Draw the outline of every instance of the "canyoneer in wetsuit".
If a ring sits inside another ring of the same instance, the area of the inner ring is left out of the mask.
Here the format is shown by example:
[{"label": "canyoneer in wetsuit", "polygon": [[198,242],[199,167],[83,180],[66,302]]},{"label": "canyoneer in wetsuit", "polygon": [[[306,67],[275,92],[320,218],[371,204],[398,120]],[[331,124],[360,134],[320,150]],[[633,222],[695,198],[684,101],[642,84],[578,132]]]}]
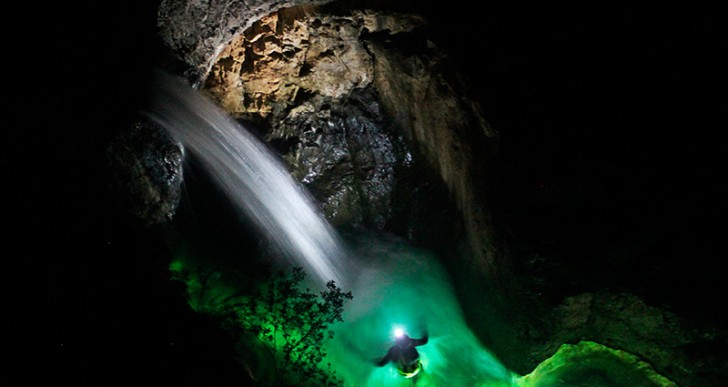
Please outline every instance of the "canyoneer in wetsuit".
[{"label": "canyoneer in wetsuit", "polygon": [[390,348],[385,356],[376,364],[381,367],[391,362],[395,362],[398,370],[402,375],[409,378],[414,376],[421,370],[420,358],[419,353],[415,347],[423,345],[428,342],[428,336],[426,333],[421,339],[413,339],[401,331],[396,334],[396,344]]}]

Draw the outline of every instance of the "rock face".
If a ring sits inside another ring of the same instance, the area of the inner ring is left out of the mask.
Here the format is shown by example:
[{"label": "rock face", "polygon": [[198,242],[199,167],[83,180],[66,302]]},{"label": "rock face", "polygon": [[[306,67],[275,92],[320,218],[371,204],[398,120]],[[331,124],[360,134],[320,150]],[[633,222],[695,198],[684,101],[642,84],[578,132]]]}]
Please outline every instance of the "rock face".
[{"label": "rock face", "polygon": [[380,229],[386,225],[397,172],[407,169],[413,157],[434,171],[445,185],[461,213],[471,257],[470,268],[493,281],[505,278],[506,266],[490,232],[490,219],[477,183],[483,171],[472,156],[477,152],[484,156],[494,152],[497,136],[480,115],[478,105],[459,95],[457,81],[444,75],[443,55],[421,32],[426,22],[416,15],[364,10],[340,10],[332,6],[282,9],[260,19],[222,49],[203,86],[225,109],[238,118],[267,128],[265,138],[279,145],[295,176],[310,189],[323,205],[326,214],[336,224],[365,224]]},{"label": "rock face", "polygon": [[292,175],[307,187],[318,200],[330,221],[336,225],[365,225],[381,229],[388,219],[390,198],[394,185],[394,171],[405,156],[395,152],[396,139],[384,122],[383,114],[370,88],[373,68],[370,57],[358,40],[360,30],[352,19],[312,15],[303,8],[280,10],[262,18],[224,49],[205,84],[205,90],[212,94],[224,108],[237,118],[254,122],[269,128],[265,139],[278,147],[291,168]]},{"label": "rock face", "polygon": [[713,351],[700,352],[699,348],[718,347],[725,344],[720,333],[713,328],[708,330],[693,326],[685,320],[664,309],[650,306],[634,295],[623,293],[587,293],[566,298],[563,303],[552,310],[542,322],[542,326],[551,328],[544,332],[543,343],[532,351],[530,360],[534,366],[552,354],[564,343],[577,343],[584,339],[601,343],[610,347],[627,351],[647,360],[659,372],[668,376],[680,385],[690,386],[697,385],[719,385],[728,375],[728,368]]},{"label": "rock face", "polygon": [[249,27],[257,20],[281,8],[302,4],[314,5],[327,3],[333,0],[175,0],[164,0],[160,3],[158,15],[159,34],[168,46],[184,60],[191,68],[192,74],[187,74],[193,83],[206,78],[210,68],[220,52],[230,41],[234,37]]},{"label": "rock face", "polygon": [[375,86],[378,91],[387,114],[416,150],[439,175],[451,194],[461,213],[472,260],[468,262],[474,270],[502,289],[508,279],[508,265],[492,234],[493,226],[485,205],[481,184],[488,178],[483,164],[496,154],[498,134],[488,126],[476,104],[458,93],[458,83],[446,77],[446,69],[437,53],[425,46],[415,47],[415,54],[400,51],[391,39],[372,42],[370,46],[375,58]]},{"label": "rock face", "polygon": [[[506,297],[519,321],[493,321],[498,301],[482,301],[496,290],[510,297],[512,290],[524,290],[511,282],[513,277],[508,258],[496,237],[484,194],[490,160],[497,154],[498,134],[488,126],[477,104],[464,96],[463,87],[439,49],[425,36],[426,21],[416,15],[360,9],[327,1],[238,1],[164,0],[159,11],[160,34],[167,43],[191,68],[188,78],[238,120],[252,124],[260,136],[281,153],[295,178],[311,191],[332,224],[393,231],[416,242],[432,240],[433,228],[447,239],[449,246],[463,245],[459,254],[450,264],[459,290],[477,301],[463,297],[464,308],[483,342],[516,372],[528,372],[564,344],[590,340],[635,354],[681,385],[718,385],[725,377],[725,367],[718,358],[700,354],[700,348],[725,345],[719,333],[691,328],[673,315],[627,294],[584,294],[567,299],[552,311],[531,286],[522,305]],[[455,213],[436,213],[453,205]]]},{"label": "rock face", "polygon": [[515,385],[524,386],[532,385],[541,386],[563,385],[574,386],[621,386],[644,387],[678,387],[674,382],[655,372],[652,366],[630,353],[620,350],[616,350],[595,342],[583,341],[576,344],[563,344],[552,357],[538,365],[535,370],[517,381]]},{"label": "rock face", "polygon": [[180,201],[181,194],[183,153],[181,147],[172,142],[166,131],[149,121],[139,119],[129,131],[121,134],[108,148],[107,153],[109,163],[111,191],[116,194],[125,211],[129,213],[133,219],[145,227],[163,226],[172,220]]},{"label": "rock face", "polygon": [[[279,149],[295,177],[317,198],[329,220],[336,225],[363,226],[381,230],[386,226],[391,214],[391,198],[395,189],[395,175],[408,168],[412,158],[394,127],[389,124],[372,83],[374,76],[374,60],[366,45],[360,41],[366,25],[376,25],[371,14],[361,12],[345,15],[316,14],[311,7],[279,10],[259,20],[223,50],[203,86],[231,115],[267,129],[264,138]],[[416,27],[416,21],[405,18],[403,26]]]},{"label": "rock face", "polygon": [[240,118],[253,113],[265,118],[276,111],[272,118],[278,120],[280,111],[298,105],[309,96],[315,95],[333,100],[341,100],[351,94],[354,89],[363,88],[370,84],[373,76],[372,60],[364,48],[358,41],[361,29],[353,18],[345,18],[323,15],[314,15],[302,8],[280,10],[262,18],[234,39],[220,54],[206,82],[205,88],[218,98],[222,107]]},{"label": "rock face", "polygon": [[335,104],[326,108],[321,102],[309,101],[294,109],[267,138],[271,141],[284,143],[295,140],[283,157],[292,169],[293,176],[307,187],[321,203],[324,214],[335,225],[365,226],[382,230],[390,219],[393,192],[396,187],[395,173],[406,167],[407,154],[399,140],[387,131],[379,105],[365,92],[356,92],[350,100],[351,104],[343,105]]},{"label": "rock face", "polygon": [[[236,118],[259,130],[259,135],[280,151],[293,174],[318,200],[326,216],[334,225],[361,227],[392,232],[428,247],[446,241],[450,265],[465,293],[484,294],[511,291],[513,277],[509,275],[509,264],[497,243],[481,185],[486,184],[488,161],[497,150],[497,135],[482,118],[478,104],[464,97],[462,81],[454,73],[442,51],[426,36],[426,21],[418,15],[381,10],[359,9],[348,4],[283,8],[278,3],[265,15],[245,11],[239,16],[212,6],[209,10],[193,1],[162,3],[159,20],[164,40],[197,72],[188,78]],[[509,323],[494,323],[485,308],[468,305],[464,308],[478,312],[468,317],[481,322],[481,312],[489,315],[487,329],[497,326],[508,329]],[[492,333],[488,344],[497,351],[512,344],[501,340],[512,335]],[[201,39],[204,34],[213,34],[215,38]],[[222,24],[223,31],[213,30]]]}]

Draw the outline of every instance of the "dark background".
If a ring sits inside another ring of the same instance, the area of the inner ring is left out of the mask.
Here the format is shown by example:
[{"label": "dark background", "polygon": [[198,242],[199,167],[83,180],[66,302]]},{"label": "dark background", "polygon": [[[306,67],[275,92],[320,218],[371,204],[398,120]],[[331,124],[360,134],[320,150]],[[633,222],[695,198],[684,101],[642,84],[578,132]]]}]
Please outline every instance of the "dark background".
[{"label": "dark background", "polygon": [[[691,316],[725,317],[723,273],[718,267],[724,256],[720,244],[726,216],[724,173],[726,136],[723,62],[719,60],[726,48],[726,25],[718,20],[719,10],[706,7],[638,7],[625,2],[598,6],[589,3],[562,5],[514,2],[477,12],[449,9],[435,14],[460,23],[443,23],[443,31],[451,31],[453,55],[473,81],[472,95],[481,102],[487,120],[501,133],[502,157],[492,191],[493,212],[509,230],[510,243],[522,262],[535,255],[548,258],[551,264],[523,262],[525,268],[548,278],[542,289],[556,295],[599,289],[630,290],[653,304],[664,305]],[[463,27],[471,36],[460,41],[458,27]]]},{"label": "dark background", "polygon": [[[494,213],[521,264],[549,280],[539,285],[558,302],[556,295],[602,288],[628,290],[682,314],[715,323],[725,323],[722,234],[725,215],[723,81],[725,77],[719,56],[726,52],[725,29],[715,9],[683,8],[638,9],[626,4],[596,8],[536,5],[517,2],[505,5],[426,7],[422,11],[433,16],[431,27],[465,73],[470,95],[479,100],[491,125],[501,133],[501,157],[490,193]],[[9,119],[2,131],[4,253],[2,263],[3,372],[0,377],[18,386],[40,381],[121,384],[231,385],[245,380],[236,367],[232,347],[215,324],[189,311],[177,288],[164,276],[169,253],[159,238],[125,221],[106,188],[105,146],[115,132],[127,126],[144,103],[146,82],[162,51],[155,37],[156,4],[105,3],[101,8],[31,3],[4,13],[3,35],[9,41],[3,59],[8,65],[2,103]],[[552,263],[526,264],[537,254]]]}]

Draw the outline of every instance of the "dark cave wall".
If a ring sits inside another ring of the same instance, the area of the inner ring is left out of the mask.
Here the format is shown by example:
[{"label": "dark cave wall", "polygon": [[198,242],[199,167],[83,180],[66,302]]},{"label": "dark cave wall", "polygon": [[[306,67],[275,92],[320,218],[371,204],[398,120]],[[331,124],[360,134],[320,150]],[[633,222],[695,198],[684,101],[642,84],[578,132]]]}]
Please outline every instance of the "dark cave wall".
[{"label": "dark cave wall", "polygon": [[[433,27],[434,45],[448,42],[452,59],[475,80],[475,87],[444,78],[436,57],[421,55],[429,50],[408,40],[409,52],[396,42],[406,34],[388,32],[368,37],[367,49],[374,59],[366,63],[363,78],[353,88],[375,88],[378,102],[416,155],[435,170],[462,213],[462,226],[468,240],[461,254],[476,256],[459,269],[467,273],[455,278],[465,293],[481,293],[492,283],[515,278],[525,286],[522,310],[535,305],[528,320],[552,307],[569,308],[567,296],[590,297],[598,290],[635,292],[658,305],[677,308],[685,314],[696,312],[708,319],[726,315],[710,316],[713,304],[718,305],[716,272],[685,264],[685,257],[701,255],[696,260],[712,266],[716,233],[705,219],[717,219],[711,208],[722,209],[713,196],[702,196],[673,178],[700,186],[710,185],[717,176],[706,165],[714,162],[715,150],[701,154],[702,145],[664,129],[680,125],[693,128],[701,139],[699,109],[681,105],[680,87],[688,94],[692,89],[684,84],[662,96],[662,82],[680,76],[682,64],[665,53],[685,47],[679,42],[669,47],[655,47],[642,29],[655,28],[655,39],[660,39],[662,25],[635,10],[622,7],[600,13],[592,9],[543,7],[524,8],[494,5],[495,14],[460,14],[461,9],[430,7],[428,15],[448,20]],[[195,72],[188,73],[190,80],[212,82],[208,90],[215,93],[215,59],[229,54],[224,47],[259,17],[244,19],[214,10],[230,23],[219,38],[207,25],[186,36],[163,30],[164,39],[181,52]],[[557,343],[547,343],[541,348],[527,348],[533,341],[548,340],[561,323],[554,318],[531,326],[488,321],[488,325],[518,334],[489,337],[489,332],[478,333],[514,370],[527,371]],[[720,342],[719,336],[701,337],[682,332],[675,337],[691,337],[670,356],[661,352],[659,340],[646,344],[615,340],[619,348],[657,358],[674,356],[683,358],[688,348]],[[180,15],[188,26],[205,19],[199,4],[192,2]],[[220,98],[221,104],[234,112],[242,106],[261,108],[253,98],[241,104],[232,93]],[[490,53],[494,60],[486,65],[472,59],[472,46]],[[600,327],[589,325],[567,340],[593,337]],[[485,322],[489,314],[468,304],[472,321]],[[317,102],[304,93],[310,114],[332,100]],[[613,332],[628,331],[627,320],[615,319]],[[483,119],[483,115],[508,135],[499,137]],[[264,110],[270,117],[294,111],[288,108]],[[672,107],[683,113],[681,117],[665,117],[663,110]],[[495,158],[496,167],[489,165],[490,154],[500,147],[504,156]],[[608,305],[593,312],[606,315],[619,306]],[[539,354],[527,361],[521,355],[532,349]],[[469,27],[459,32],[450,21],[455,20]],[[706,197],[697,208],[684,203]],[[642,52],[644,46],[657,52],[653,58]],[[277,141],[292,137],[279,129]],[[707,167],[697,171],[691,159]],[[697,226],[689,230],[679,226],[684,222]],[[505,275],[513,262],[516,275]],[[684,186],[682,199],[673,187]],[[657,73],[642,67],[656,64]],[[499,22],[499,15],[517,23]],[[496,175],[492,185],[483,177]],[[700,71],[699,66],[689,65],[689,71]],[[496,226],[507,231],[495,236]],[[502,237],[512,249],[505,252]],[[684,30],[686,25],[665,23]],[[583,18],[573,19],[569,10]],[[484,102],[480,108],[469,101]],[[238,111],[242,118],[251,111]],[[626,313],[643,313],[629,308]]]},{"label": "dark cave wall", "polygon": [[[481,187],[486,179],[484,168],[497,149],[497,135],[485,122],[476,103],[460,95],[458,79],[447,75],[446,57],[422,33],[426,22],[415,15],[361,10],[340,10],[310,7],[283,9],[261,19],[223,49],[203,88],[234,116],[267,128],[266,140],[284,144],[283,156],[291,166],[293,175],[309,188],[324,205],[324,212],[338,226],[363,217],[354,207],[369,207],[379,230],[386,224],[395,171],[404,172],[412,152],[443,181],[460,211],[474,269],[502,289],[510,277],[502,253],[497,247]],[[349,138],[337,146],[336,134],[357,133],[358,129],[342,127],[331,132],[325,128],[334,124],[335,115],[356,120],[370,116],[380,121],[363,132],[383,130],[378,138]],[[356,105],[364,109],[352,116],[335,112]],[[332,184],[352,178],[356,180],[338,188]],[[351,172],[357,168],[361,171],[372,170],[372,177]],[[317,128],[324,128],[324,137],[316,134]],[[359,148],[353,154],[348,148]]]},{"label": "dark cave wall", "polygon": [[[593,336],[589,327],[605,309],[622,325],[623,307],[657,319],[668,309],[698,318],[706,325],[726,326],[725,282],[721,270],[725,216],[723,102],[723,77],[726,28],[718,10],[695,4],[664,5],[643,10],[633,3],[571,4],[503,2],[484,4],[488,12],[475,12],[467,6],[440,7],[428,14],[442,48],[448,42],[449,55],[471,77],[465,94],[481,102],[485,117],[501,133],[500,192],[489,204],[498,224],[507,223],[515,237],[509,247],[534,246],[558,276],[553,277],[536,266],[525,271],[550,280],[531,295],[559,305],[563,294],[576,294],[553,313],[574,330],[560,333],[563,340]],[[227,337],[216,325],[190,312],[165,275],[169,253],[158,239],[128,224],[107,190],[106,147],[114,130],[126,130],[143,101],[152,61],[163,51],[157,44],[157,2],[110,1],[97,8],[80,3],[14,4],[3,27],[15,65],[7,100],[11,124],[4,132],[3,166],[7,182],[4,220],[10,229],[4,273],[11,289],[22,289],[8,296],[2,314],[10,327],[2,332],[8,358],[3,379],[16,384],[77,382],[143,384],[156,379],[161,383],[235,385],[246,384]],[[725,333],[711,339],[706,330],[679,348],[713,378],[684,385],[722,385],[727,355]],[[666,305],[658,314],[636,302],[580,293],[585,284],[613,284],[617,279],[622,289],[637,289],[648,306]],[[607,272],[590,270],[587,254],[596,252],[623,262]],[[589,271],[600,283],[580,279],[565,287],[553,285]],[[657,241],[638,250],[610,233],[615,230],[636,242]],[[582,269],[564,272],[552,262],[582,262]],[[195,48],[199,31],[193,30],[185,43]],[[474,49],[493,60],[472,61]],[[572,206],[574,194],[588,207]],[[649,327],[657,320],[641,319]]]},{"label": "dark cave wall", "polygon": [[[504,256],[491,232],[490,217],[480,185],[484,178],[483,160],[487,160],[496,150],[497,135],[487,124],[474,101],[460,95],[456,90],[462,86],[443,76],[442,56],[426,46],[433,43],[422,36],[401,38],[424,21],[402,14],[397,17],[360,13],[349,23],[336,22],[336,40],[353,27],[353,41],[339,41],[344,48],[324,50],[320,46],[333,47],[330,41],[322,40],[323,31],[309,31],[283,19],[293,17],[271,11],[287,7],[288,3],[261,3],[250,9],[236,9],[234,5],[205,8],[195,2],[168,2],[160,6],[161,34],[169,45],[194,68],[205,70],[197,75],[224,108],[244,119],[255,115],[275,121],[291,120],[290,114],[309,114],[310,108],[297,112],[290,110],[295,98],[307,94],[340,101],[354,89],[372,86],[393,126],[440,176],[450,191],[462,214],[467,242],[475,269],[502,289],[510,278]],[[280,134],[282,129],[272,128],[274,135],[286,141],[292,134]],[[277,19],[263,24],[257,21],[268,14]],[[316,7],[306,2],[300,12],[310,12]],[[314,58],[330,53],[336,57],[332,60]],[[338,190],[338,196],[348,196],[352,189]],[[291,27],[299,30],[274,38]],[[365,39],[363,33],[370,36],[364,46],[355,39]],[[199,24],[208,18],[220,22]],[[400,54],[405,47],[413,53]],[[312,105],[319,109],[325,102]],[[316,20],[328,26],[332,22]],[[235,27],[216,29],[218,25]],[[245,33],[247,27],[259,25]],[[290,112],[288,117],[280,111]]]},{"label": "dark cave wall", "polygon": [[233,37],[249,27],[257,20],[281,8],[297,5],[313,5],[329,3],[333,0],[292,0],[287,1],[265,0],[232,1],[226,0],[162,0],[158,8],[158,19],[159,33],[165,43],[191,67],[188,76],[194,82],[206,79],[210,69],[220,53]]},{"label": "dark cave wall", "polygon": [[[466,85],[445,53],[428,37],[426,20],[413,13],[361,9],[351,4],[336,5],[281,8],[256,20],[247,21],[223,46],[204,52],[215,55],[195,64],[210,62],[209,71],[198,80],[202,88],[239,120],[252,123],[270,143],[281,151],[293,174],[318,198],[327,217],[336,225],[362,226],[396,233],[440,252],[469,303],[465,308],[489,346],[515,363],[523,349],[514,344],[513,321],[504,321],[490,310],[502,308],[507,298],[519,293],[517,281],[510,273],[510,262],[495,232],[484,194],[490,162],[496,155],[499,135],[485,121],[478,103],[465,96]],[[458,212],[436,219],[423,213],[450,208]],[[437,204],[424,197],[438,191],[438,184],[446,191]],[[416,207],[412,202],[431,202],[431,208]],[[518,319],[519,313],[510,307],[508,319]],[[425,217],[435,221],[428,225],[414,224]],[[485,300],[471,295],[499,294]],[[374,123],[361,126],[356,121]],[[179,56],[190,58],[184,50]],[[160,17],[160,23],[171,22]]]}]

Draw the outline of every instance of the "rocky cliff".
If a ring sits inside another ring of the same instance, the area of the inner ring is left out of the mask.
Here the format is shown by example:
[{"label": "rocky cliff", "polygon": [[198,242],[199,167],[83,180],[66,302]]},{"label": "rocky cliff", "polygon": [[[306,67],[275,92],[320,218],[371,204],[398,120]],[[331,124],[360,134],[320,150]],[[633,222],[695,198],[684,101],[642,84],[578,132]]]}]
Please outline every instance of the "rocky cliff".
[{"label": "rocky cliff", "polygon": [[[498,158],[499,134],[487,123],[478,100],[469,97],[466,81],[449,60],[446,47],[438,46],[429,34],[427,19],[423,15],[388,6],[386,2],[372,2],[372,7],[325,1],[162,1],[159,12],[160,35],[187,68],[186,78],[241,122],[249,123],[270,145],[280,151],[294,177],[312,192],[332,224],[391,232],[436,249],[450,242],[452,252],[445,258],[461,294],[482,294],[482,305],[464,298],[465,309],[482,340],[512,369],[526,373],[566,342],[593,340],[640,356],[666,375],[686,385],[714,382],[725,369],[708,366],[720,362],[712,355],[696,353],[694,348],[725,345],[722,333],[707,328],[701,332],[682,319],[626,293],[571,294],[543,284],[563,277],[539,271],[537,257],[513,270],[514,262],[499,231],[505,226],[493,220],[488,194],[493,161]],[[444,216],[423,227],[423,212],[441,211]],[[495,308],[504,318],[493,318],[489,308]],[[164,207],[162,221],[169,218],[169,205]],[[558,264],[541,265],[557,270]]]}]

